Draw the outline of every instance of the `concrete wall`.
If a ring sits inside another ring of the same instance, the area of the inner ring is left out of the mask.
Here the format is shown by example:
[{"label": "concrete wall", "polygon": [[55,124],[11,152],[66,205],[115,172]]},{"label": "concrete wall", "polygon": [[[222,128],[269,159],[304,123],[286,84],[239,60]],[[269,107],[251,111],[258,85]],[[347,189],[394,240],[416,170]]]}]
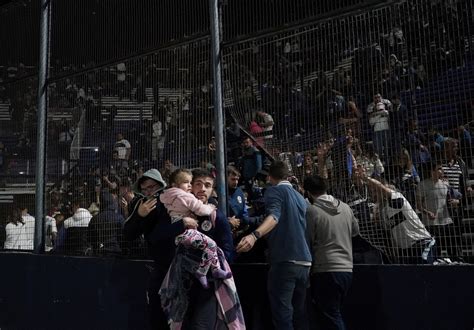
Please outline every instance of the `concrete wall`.
[{"label": "concrete wall", "polygon": [[[27,254],[15,254],[1,253],[0,258],[0,329],[148,329],[145,291],[149,262],[128,260],[51,256],[38,256]],[[354,273],[354,281],[344,312],[349,329],[418,329],[435,329],[470,330],[474,328],[474,266],[356,266]],[[270,311],[266,295],[266,265],[234,265],[233,270],[244,310],[248,329],[271,329]]]}]

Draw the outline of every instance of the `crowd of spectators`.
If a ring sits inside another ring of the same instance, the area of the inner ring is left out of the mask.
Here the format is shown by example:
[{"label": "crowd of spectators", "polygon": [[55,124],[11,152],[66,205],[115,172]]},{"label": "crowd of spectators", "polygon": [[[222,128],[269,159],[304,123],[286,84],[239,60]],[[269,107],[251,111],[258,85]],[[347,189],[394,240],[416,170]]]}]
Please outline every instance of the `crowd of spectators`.
[{"label": "crowd of spectators", "polygon": [[[294,36],[288,35],[266,37],[248,42],[245,46],[235,46],[234,51],[226,57],[233,97],[232,115],[255,137],[256,145],[286,161],[300,183],[307,176],[318,174],[329,180],[330,193],[344,201],[378,205],[377,200],[354,182],[354,174],[360,166],[371,177],[390,185],[402,194],[416,212],[424,212],[416,198],[423,189],[417,187],[420,182],[433,176],[429,168],[439,163],[444,171],[443,184],[456,193],[447,195],[449,214],[455,214],[450,231],[443,234],[433,228],[437,220],[427,221],[424,215],[418,214],[430,231],[436,233],[441,251],[455,257],[461,254],[460,250],[471,245],[470,241],[462,243],[460,239],[463,233],[470,233],[470,228],[466,228],[462,219],[469,217],[469,207],[473,198],[467,170],[472,167],[472,151],[471,134],[473,115],[472,99],[464,96],[441,95],[442,89],[451,87],[443,81],[445,75],[471,66],[472,56],[462,45],[471,40],[466,26],[455,23],[463,14],[461,2],[452,4],[414,2],[400,4],[397,23],[385,21],[391,16],[373,14],[371,23],[373,27],[366,36],[346,34],[347,29],[360,30],[356,19],[342,20],[305,28]],[[383,247],[396,259],[399,254],[395,250],[398,245],[390,241],[391,234],[382,229],[363,226],[362,231],[372,230],[384,238]],[[261,116],[262,111],[271,116],[273,142],[271,146],[265,146],[265,121]],[[436,111],[430,116],[430,108],[443,104],[451,115],[447,121],[439,122]],[[372,215],[368,222],[379,212],[375,209],[361,214]],[[436,11],[433,18],[419,13]],[[472,85],[459,87],[472,91]],[[454,245],[458,252],[451,252]],[[418,218],[417,225],[423,226]]]}]

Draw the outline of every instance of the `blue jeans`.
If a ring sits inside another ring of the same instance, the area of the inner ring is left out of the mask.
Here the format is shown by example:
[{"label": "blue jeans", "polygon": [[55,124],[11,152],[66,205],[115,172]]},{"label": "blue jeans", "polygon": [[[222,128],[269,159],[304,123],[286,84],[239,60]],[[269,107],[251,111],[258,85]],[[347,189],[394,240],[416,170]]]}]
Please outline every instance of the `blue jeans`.
[{"label": "blue jeans", "polygon": [[342,316],[341,309],[345,297],[352,283],[352,272],[323,272],[321,273],[317,273],[311,276],[311,288],[312,298],[316,307],[316,311],[317,329],[346,330]]},{"label": "blue jeans", "polygon": [[308,325],[305,302],[306,298],[306,292],[308,284],[309,273],[310,267],[285,262],[271,265],[268,275],[268,281],[267,285],[272,315],[273,324],[277,330],[307,329]]}]

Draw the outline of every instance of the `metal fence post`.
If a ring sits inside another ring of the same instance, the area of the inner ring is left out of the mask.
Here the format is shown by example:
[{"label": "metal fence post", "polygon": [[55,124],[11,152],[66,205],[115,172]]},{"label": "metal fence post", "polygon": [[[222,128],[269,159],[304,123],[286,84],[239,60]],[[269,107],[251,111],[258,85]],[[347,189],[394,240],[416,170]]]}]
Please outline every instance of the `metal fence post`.
[{"label": "metal fence post", "polygon": [[37,140],[36,171],[35,180],[36,180],[35,191],[35,216],[36,220],[35,225],[34,248],[35,253],[44,253],[44,239],[45,209],[45,198],[46,152],[47,108],[47,81],[49,74],[49,56],[50,28],[51,0],[41,0],[40,15],[40,40],[39,63],[38,83]]},{"label": "metal fence post", "polygon": [[211,63],[213,72],[214,116],[215,121],[216,153],[217,184],[216,189],[219,201],[218,208],[225,214],[227,214],[227,194],[225,154],[225,133],[223,107],[222,96],[221,63],[219,17],[219,0],[209,0],[210,12],[211,47],[212,58]]}]

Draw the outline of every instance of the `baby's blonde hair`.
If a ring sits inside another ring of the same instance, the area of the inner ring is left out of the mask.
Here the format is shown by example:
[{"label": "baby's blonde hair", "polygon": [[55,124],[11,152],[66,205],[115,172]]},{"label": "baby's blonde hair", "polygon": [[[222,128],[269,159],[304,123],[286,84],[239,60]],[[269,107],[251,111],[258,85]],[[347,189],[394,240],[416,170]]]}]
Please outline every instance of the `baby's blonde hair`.
[{"label": "baby's blonde hair", "polygon": [[186,174],[189,175],[192,177],[192,173],[190,170],[183,168],[179,168],[171,173],[170,178],[169,176],[170,185],[175,186],[177,186],[183,182],[185,173]]}]

